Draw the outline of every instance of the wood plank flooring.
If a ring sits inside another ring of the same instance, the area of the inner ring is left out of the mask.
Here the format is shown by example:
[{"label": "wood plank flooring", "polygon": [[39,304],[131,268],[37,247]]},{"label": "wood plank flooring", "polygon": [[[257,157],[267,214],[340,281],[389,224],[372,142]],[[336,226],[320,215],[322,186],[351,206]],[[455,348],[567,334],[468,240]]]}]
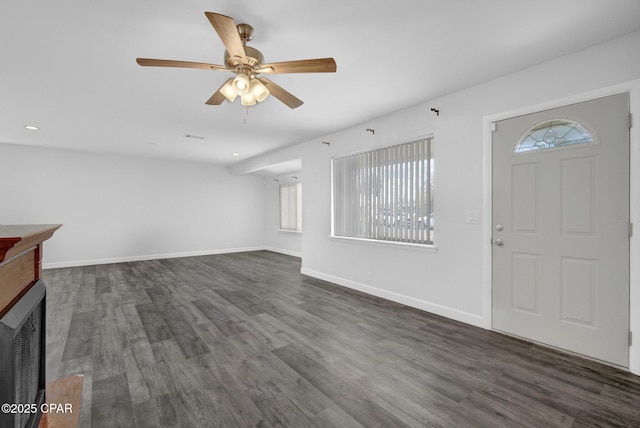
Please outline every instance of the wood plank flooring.
[{"label": "wood plank flooring", "polygon": [[47,379],[52,380],[80,373],[85,376],[80,418],[80,427],[540,427],[640,427],[640,378],[616,369],[426,313],[301,275],[299,259],[261,250],[256,252],[47,270],[43,273],[47,288]]}]

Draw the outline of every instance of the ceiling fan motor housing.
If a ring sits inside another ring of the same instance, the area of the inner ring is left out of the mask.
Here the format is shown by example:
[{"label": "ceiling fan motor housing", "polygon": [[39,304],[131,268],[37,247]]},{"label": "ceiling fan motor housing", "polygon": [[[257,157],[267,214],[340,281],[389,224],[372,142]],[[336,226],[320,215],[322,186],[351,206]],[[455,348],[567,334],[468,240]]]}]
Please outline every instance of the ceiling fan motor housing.
[{"label": "ceiling fan motor housing", "polygon": [[231,57],[225,49],[224,58],[224,62],[226,67],[231,69],[244,68],[248,68],[255,69],[260,67],[264,60],[262,53],[258,50],[252,47],[244,45],[244,48],[246,56],[243,58]]},{"label": "ceiling fan motor housing", "polygon": [[260,67],[264,59],[262,53],[258,50],[252,47],[246,45],[246,43],[252,40],[254,33],[254,29],[250,24],[242,23],[236,26],[239,35],[245,51],[245,58],[231,57],[225,49],[224,57],[225,67],[236,69],[241,68],[246,68],[255,69]]}]

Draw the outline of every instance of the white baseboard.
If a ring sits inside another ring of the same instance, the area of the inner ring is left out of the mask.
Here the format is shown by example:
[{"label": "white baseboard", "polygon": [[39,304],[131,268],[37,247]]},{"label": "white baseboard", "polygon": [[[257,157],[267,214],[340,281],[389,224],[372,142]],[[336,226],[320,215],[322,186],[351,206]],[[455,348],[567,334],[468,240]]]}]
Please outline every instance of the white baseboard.
[{"label": "white baseboard", "polygon": [[296,252],[288,250],[275,248],[273,247],[265,247],[262,249],[269,251],[278,253],[295,257],[300,258],[302,258],[302,253],[300,252]]},{"label": "white baseboard", "polygon": [[477,315],[444,306],[386,290],[320,272],[302,267],[301,272],[302,274],[343,286],[405,305],[468,324],[486,329],[486,322],[482,316]]},{"label": "white baseboard", "polygon": [[220,254],[266,250],[268,249],[260,245],[259,247],[248,247],[227,249],[211,250],[160,254],[131,256],[110,258],[98,259],[91,259],[75,261],[43,263],[43,269],[51,269],[71,267],[87,266],[118,263],[153,260],[173,258],[178,258],[200,256]]}]

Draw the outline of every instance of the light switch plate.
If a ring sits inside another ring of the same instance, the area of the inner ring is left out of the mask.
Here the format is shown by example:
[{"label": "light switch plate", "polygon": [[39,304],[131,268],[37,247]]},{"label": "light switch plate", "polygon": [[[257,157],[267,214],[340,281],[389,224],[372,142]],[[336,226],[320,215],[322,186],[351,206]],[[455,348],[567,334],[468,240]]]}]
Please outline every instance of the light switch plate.
[{"label": "light switch plate", "polygon": [[480,212],[477,210],[470,210],[466,212],[466,223],[469,224],[480,224]]}]

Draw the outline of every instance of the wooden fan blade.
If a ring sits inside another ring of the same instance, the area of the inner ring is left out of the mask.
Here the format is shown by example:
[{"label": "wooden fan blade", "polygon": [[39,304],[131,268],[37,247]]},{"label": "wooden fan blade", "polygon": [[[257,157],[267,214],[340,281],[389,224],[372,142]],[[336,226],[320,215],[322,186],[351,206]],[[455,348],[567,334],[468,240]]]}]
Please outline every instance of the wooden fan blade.
[{"label": "wooden fan blade", "polygon": [[157,59],[141,58],[137,58],[136,61],[139,65],[144,66],[174,67],[183,68],[203,69],[222,70],[228,70],[223,66],[214,64],[195,62],[184,61],[180,61]]},{"label": "wooden fan blade", "polygon": [[213,26],[229,54],[233,57],[238,57],[242,58],[246,56],[242,42],[233,18],[220,14],[209,12],[205,12],[205,14]]},{"label": "wooden fan blade", "polygon": [[220,89],[225,86],[228,82],[233,80],[233,78],[230,78],[207,100],[205,104],[212,105],[219,105],[223,103],[226,98],[225,97],[221,92]]},{"label": "wooden fan blade", "polygon": [[336,72],[337,67],[334,58],[318,58],[320,59],[315,59],[291,61],[280,62],[267,64],[263,64],[261,68],[256,72],[269,73],[271,74],[276,73],[301,73],[324,72]]},{"label": "wooden fan blade", "polygon": [[220,105],[224,102],[225,98],[220,91],[216,91],[206,102],[205,104],[210,105]]},{"label": "wooden fan blade", "polygon": [[263,77],[258,79],[260,81],[266,86],[270,93],[272,95],[279,100],[292,109],[294,109],[302,105],[303,101],[299,99],[281,87],[270,80]]}]

